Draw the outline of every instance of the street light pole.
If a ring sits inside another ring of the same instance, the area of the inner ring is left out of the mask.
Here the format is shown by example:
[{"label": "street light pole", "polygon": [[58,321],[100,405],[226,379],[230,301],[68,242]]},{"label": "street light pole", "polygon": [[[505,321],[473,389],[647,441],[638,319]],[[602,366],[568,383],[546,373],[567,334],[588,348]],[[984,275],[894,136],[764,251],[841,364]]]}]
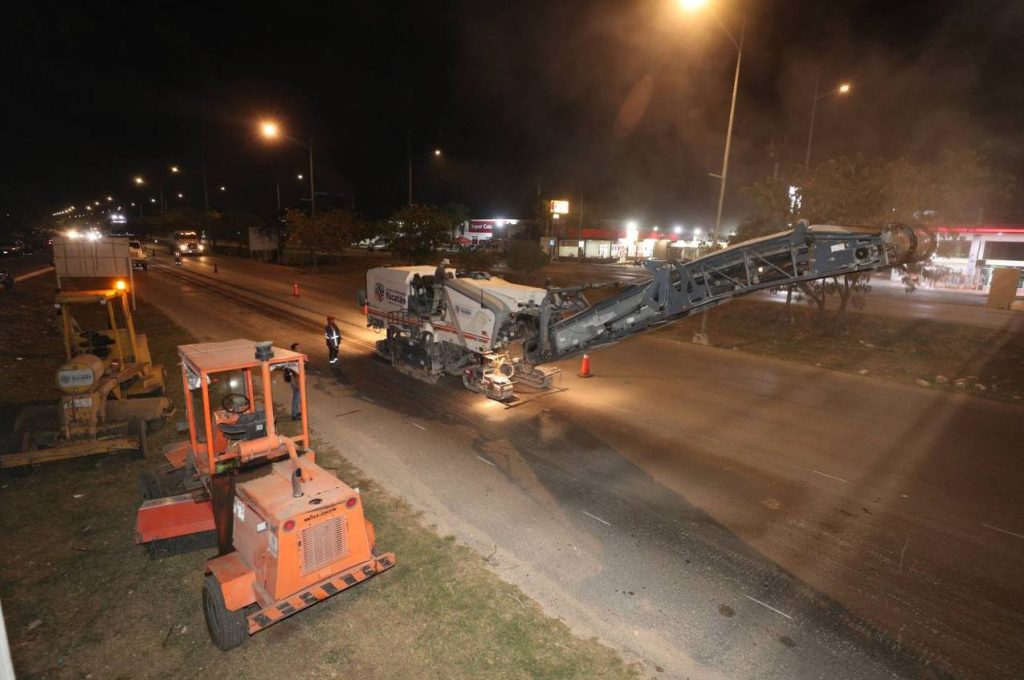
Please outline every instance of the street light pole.
[{"label": "street light pole", "polygon": [[808,139],[805,158],[805,170],[809,170],[814,129],[816,117],[816,108],[819,97],[820,67],[816,72],[814,90],[810,120]]},{"label": "street light pole", "polygon": [[309,159],[310,188],[311,198],[311,216],[315,216],[316,205],[315,200],[314,164],[313,140],[311,135],[308,142]]},{"label": "street light pole", "polygon": [[208,231],[208,222],[209,208],[208,191],[207,170],[205,162],[205,155],[204,158],[201,171],[202,171],[203,192],[204,212],[203,219],[204,231]]},{"label": "street light pole", "polygon": [[738,42],[732,36],[722,24],[723,29],[732,41],[737,49],[737,57],[727,133],[723,158],[722,171],[720,177],[720,189],[715,224],[712,239],[714,244],[718,243],[725,193],[727,184],[728,170],[735,113],[741,69],[742,56],[745,33],[746,16],[744,14],[741,20],[741,28]]},{"label": "street light pole", "polygon": [[842,95],[847,95],[851,90],[851,84],[848,82],[842,82],[836,87],[823,93],[819,93],[820,68],[816,71],[814,94],[812,100],[812,105],[808,138],[805,160],[805,170],[809,171],[811,157],[813,137],[816,119],[816,113],[817,101],[833,94]]},{"label": "street light pole", "polygon": [[413,193],[412,184],[413,179],[412,176],[412,163],[411,140],[411,133],[407,131],[406,147],[407,145],[407,206],[411,206]]}]

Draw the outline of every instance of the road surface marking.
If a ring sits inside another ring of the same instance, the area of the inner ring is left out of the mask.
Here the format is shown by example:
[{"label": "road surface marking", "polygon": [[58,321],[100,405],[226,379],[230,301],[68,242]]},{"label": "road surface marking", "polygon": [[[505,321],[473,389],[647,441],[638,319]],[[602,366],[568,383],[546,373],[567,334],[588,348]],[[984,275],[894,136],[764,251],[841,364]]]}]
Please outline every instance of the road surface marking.
[{"label": "road surface marking", "polygon": [[373,399],[367,396],[363,396],[364,400],[369,402],[371,403],[375,403]]},{"label": "road surface marking", "polygon": [[1013,536],[1024,540],[1024,535],[1019,534],[1014,532],[1003,529],[984,523],[981,525],[992,530]]},{"label": "road surface marking", "polygon": [[480,456],[476,456],[478,459],[487,464],[493,467],[497,467],[498,466],[494,463]]},{"label": "road surface marking", "polygon": [[815,470],[812,470],[812,472],[821,476],[835,480],[845,483],[849,483],[848,480],[832,475]]},{"label": "road surface marking", "polygon": [[581,511],[586,515],[593,519],[602,523],[610,527],[613,525],[609,522],[601,518],[586,511]]},{"label": "road surface marking", "polygon": [[748,595],[744,594],[744,596],[753,601],[781,615],[790,620],[793,620],[793,617],[759,600]]},{"label": "road surface marking", "polygon": [[427,431],[425,427],[414,422],[412,424],[423,431]]}]

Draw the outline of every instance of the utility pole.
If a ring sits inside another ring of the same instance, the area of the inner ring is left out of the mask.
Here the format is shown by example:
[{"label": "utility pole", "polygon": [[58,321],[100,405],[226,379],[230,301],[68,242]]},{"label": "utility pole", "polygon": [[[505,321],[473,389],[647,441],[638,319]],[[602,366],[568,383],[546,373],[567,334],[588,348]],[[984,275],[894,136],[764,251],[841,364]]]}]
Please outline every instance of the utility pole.
[{"label": "utility pole", "polygon": [[407,205],[411,207],[413,199],[412,176],[412,162],[411,139],[411,131],[407,131],[406,143],[407,151]]},{"label": "utility pole", "polygon": [[805,157],[805,170],[809,170],[814,129],[815,123],[817,102],[819,98],[820,67],[816,71],[814,90],[811,113],[807,147]]},{"label": "utility pole", "polygon": [[313,138],[310,135],[309,140],[309,165],[310,181],[311,203],[311,216],[315,216],[316,207],[315,198],[314,164]]},{"label": "utility pole", "polygon": [[204,231],[207,231],[209,227],[208,222],[208,218],[210,210],[209,207],[208,193],[207,174],[205,163],[204,162],[202,169],[203,193],[203,200],[204,210],[203,219]]},{"label": "utility pole", "polygon": [[720,231],[721,220],[727,183],[729,161],[738,90],[745,33],[746,16],[744,15],[741,21],[741,28],[738,41],[734,41],[737,51],[737,57],[727,134],[723,158],[722,172],[719,176],[720,180],[720,190],[714,230],[712,236],[713,243],[717,245]]}]

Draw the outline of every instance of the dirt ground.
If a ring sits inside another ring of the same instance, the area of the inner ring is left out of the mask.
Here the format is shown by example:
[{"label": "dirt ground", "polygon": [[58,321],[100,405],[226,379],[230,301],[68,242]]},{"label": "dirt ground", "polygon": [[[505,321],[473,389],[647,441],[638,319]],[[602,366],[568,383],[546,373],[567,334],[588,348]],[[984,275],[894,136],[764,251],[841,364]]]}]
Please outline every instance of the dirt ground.
[{"label": "dirt ground", "polygon": [[[707,332],[712,345],[814,365],[829,369],[871,376],[926,388],[972,394],[979,397],[1017,403],[1024,397],[1024,334],[920,319],[904,320],[891,317],[876,317],[850,312],[848,332],[833,336],[822,331],[815,319],[815,312],[804,303],[794,306],[795,322],[790,326],[786,306],[770,302],[738,300],[713,309],[708,316]],[[693,317],[656,332],[688,343],[700,325],[700,317]]]},{"label": "dirt ground", "polygon": [[[544,615],[536,604],[488,570],[485,559],[422,525],[414,511],[364,478],[327,442],[314,442],[319,462],[362,491],[369,518],[376,523],[379,547],[397,554],[397,567],[263,631],[232,652],[222,653],[210,644],[200,608],[203,564],[212,551],[202,549],[171,557],[154,558],[133,543],[135,511],[139,503],[136,476],[157,466],[160,446],[178,437],[170,423],[150,437],[150,457],[139,461],[119,454],[41,466],[26,475],[0,477],[0,590],[15,666],[20,678],[320,678],[343,677],[380,678],[635,678],[639,672],[597,641],[575,638],[565,625]],[[0,368],[5,376],[0,422],[6,433],[22,404],[56,397],[51,381],[62,351],[57,332],[49,325],[53,282],[42,276],[20,287],[0,304]],[[149,337],[155,360],[167,366],[169,393],[179,406],[182,402],[173,347],[191,338],[151,308],[140,303],[136,323]]]}]

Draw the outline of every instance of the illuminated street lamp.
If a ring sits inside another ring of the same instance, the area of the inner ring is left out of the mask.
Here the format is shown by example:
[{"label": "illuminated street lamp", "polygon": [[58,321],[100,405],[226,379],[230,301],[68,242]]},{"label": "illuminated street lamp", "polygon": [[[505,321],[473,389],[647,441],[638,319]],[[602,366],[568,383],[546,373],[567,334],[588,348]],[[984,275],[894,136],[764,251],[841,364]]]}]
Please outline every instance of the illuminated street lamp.
[{"label": "illuminated street lamp", "polygon": [[260,126],[260,130],[263,137],[269,139],[275,139],[279,136],[280,132],[278,124],[273,121],[263,121]]},{"label": "illuminated street lamp", "polygon": [[136,185],[138,186],[142,186],[145,182],[145,180],[140,176],[135,176],[133,180]]},{"label": "illuminated street lamp", "polygon": [[313,145],[312,136],[309,137],[308,144],[304,144],[296,139],[283,133],[280,126],[275,120],[264,120],[259,123],[259,130],[262,137],[269,141],[276,141],[280,138],[284,138],[299,146],[307,148],[309,159],[309,175],[311,210],[311,215],[315,215],[315,192],[314,159]]},{"label": "illuminated street lamp", "polygon": [[[276,195],[277,210],[280,215],[282,209],[281,198],[281,194],[280,190],[281,180],[277,179],[275,183]],[[300,173],[295,176],[297,180],[302,181],[304,177],[304,175]]]},{"label": "illuminated street lamp", "polygon": [[412,156],[411,138],[411,134],[407,134],[407,205],[412,205],[413,201],[413,162],[430,156],[439,157],[443,154],[440,148],[433,149],[432,152],[416,156]]},{"label": "illuminated street lamp", "polygon": [[847,95],[851,90],[851,85],[847,82],[841,83],[836,87],[819,95],[820,68],[816,74],[814,93],[812,100],[812,105],[807,146],[805,160],[805,170],[809,170],[814,129],[816,117],[816,112],[817,102],[821,99],[833,95]]},{"label": "illuminated street lamp", "polygon": [[173,165],[169,167],[171,174],[176,174],[180,173],[180,169],[177,165]]},{"label": "illuminated street lamp", "polygon": [[[712,235],[713,241],[717,243],[718,234],[720,229],[725,194],[727,183],[729,161],[733,128],[738,91],[745,33],[746,15],[742,15],[738,40],[712,12],[714,18],[737,50],[737,56],[729,118],[721,174],[711,174],[720,180],[720,190],[715,225]],[[708,4],[706,0],[680,0],[679,4],[683,11],[692,12],[701,10]]]},{"label": "illuminated street lamp", "polygon": [[227,189],[226,186],[222,185],[218,189],[222,192],[226,192]]}]

